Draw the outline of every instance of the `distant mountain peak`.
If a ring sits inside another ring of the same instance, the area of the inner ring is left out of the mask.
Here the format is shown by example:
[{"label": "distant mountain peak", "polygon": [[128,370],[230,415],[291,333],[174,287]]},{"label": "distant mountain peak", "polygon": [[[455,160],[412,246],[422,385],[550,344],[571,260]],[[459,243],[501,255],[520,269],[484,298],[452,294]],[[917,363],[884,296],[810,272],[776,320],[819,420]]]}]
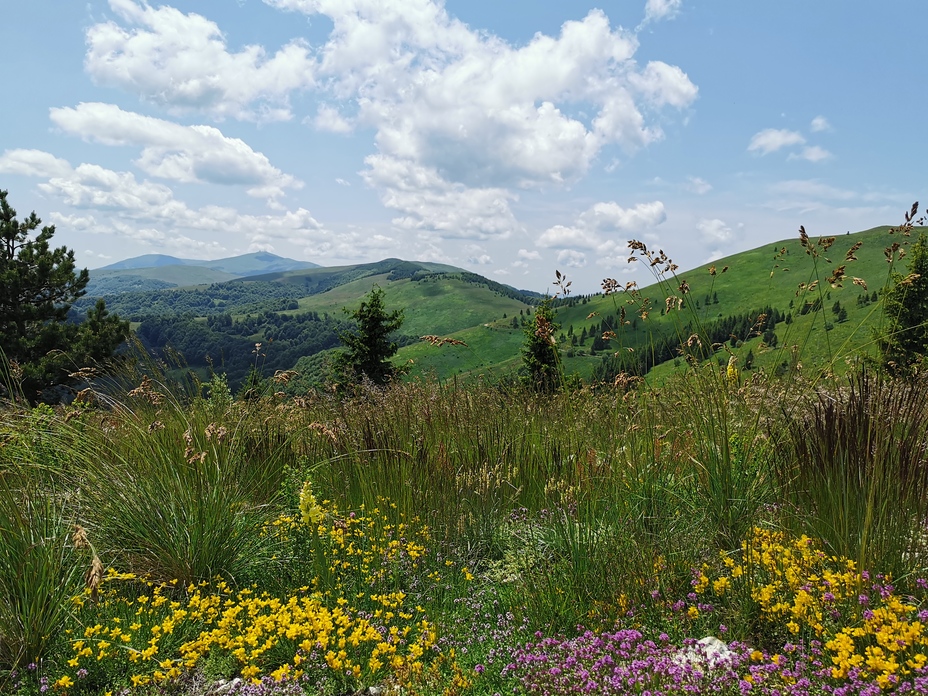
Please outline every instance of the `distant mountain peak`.
[{"label": "distant mountain peak", "polygon": [[312,262],[294,260],[276,255],[265,250],[237,256],[211,260],[195,259],[184,259],[162,254],[148,254],[120,261],[95,270],[110,272],[158,268],[166,266],[190,266],[228,273],[238,277],[245,277],[280,271],[299,270],[320,267]]}]

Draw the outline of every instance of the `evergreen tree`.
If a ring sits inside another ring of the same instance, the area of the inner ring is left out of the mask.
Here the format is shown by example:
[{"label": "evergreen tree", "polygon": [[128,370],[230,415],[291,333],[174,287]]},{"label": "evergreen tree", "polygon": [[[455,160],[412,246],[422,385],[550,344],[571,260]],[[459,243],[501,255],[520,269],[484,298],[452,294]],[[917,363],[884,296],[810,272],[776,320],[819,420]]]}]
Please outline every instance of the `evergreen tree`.
[{"label": "evergreen tree", "polygon": [[16,364],[21,371],[20,386],[29,401],[37,402],[43,389],[67,381],[69,373],[110,357],[129,332],[128,324],[108,312],[102,299],[88,312],[87,320],[81,324],[68,322],[68,313],[74,301],[84,295],[90,276],[86,269],[77,272],[73,251],[65,247],[51,248],[50,242],[55,232],[55,226],[45,226],[32,238],[42,221],[33,212],[21,222],[16,217],[16,212],[7,201],[8,191],[0,190],[0,346],[5,360]]},{"label": "evergreen tree", "polygon": [[399,369],[388,360],[398,352],[398,345],[390,339],[390,335],[399,329],[403,322],[403,311],[397,310],[389,313],[385,310],[382,289],[375,285],[357,310],[343,310],[357,322],[357,330],[353,332],[340,332],[338,335],[346,349],[336,357],[334,365],[336,374],[342,382],[356,383],[366,378],[376,385],[385,385],[397,375]]},{"label": "evergreen tree", "polygon": [[881,340],[882,363],[893,373],[908,374],[923,361],[928,351],[928,238],[923,231],[908,252],[908,275],[894,274],[894,286],[884,294],[884,310],[887,328]]},{"label": "evergreen tree", "polygon": [[523,365],[526,379],[530,386],[540,391],[549,392],[559,388],[563,382],[560,363],[560,357],[555,336],[560,327],[554,321],[554,312],[551,305],[551,298],[545,298],[536,310],[533,319],[525,329],[525,339],[522,349]]}]

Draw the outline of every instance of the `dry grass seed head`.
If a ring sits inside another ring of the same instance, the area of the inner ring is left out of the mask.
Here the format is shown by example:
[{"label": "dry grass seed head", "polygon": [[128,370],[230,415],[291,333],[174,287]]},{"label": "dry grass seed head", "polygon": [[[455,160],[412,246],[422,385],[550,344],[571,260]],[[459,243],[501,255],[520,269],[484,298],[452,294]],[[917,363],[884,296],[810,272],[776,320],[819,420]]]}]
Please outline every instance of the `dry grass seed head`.
[{"label": "dry grass seed head", "polygon": [[436,335],[426,335],[420,336],[420,340],[424,341],[435,347],[441,347],[445,345],[462,346],[467,347],[468,344],[464,341],[448,337],[440,337]]},{"label": "dry grass seed head", "polygon": [[82,549],[90,549],[90,544],[87,535],[86,529],[80,525],[75,525],[72,535],[72,543],[75,549],[81,550]]},{"label": "dry grass seed head", "polygon": [[154,383],[148,375],[143,375],[141,383],[138,387],[128,392],[128,396],[141,398],[156,406],[162,403],[165,397],[155,388]]},{"label": "dry grass seed head", "polygon": [[536,316],[536,326],[535,335],[551,345],[556,344],[553,336],[553,326],[547,318],[543,316]]},{"label": "dry grass seed head", "polygon": [[95,552],[90,566],[85,574],[85,587],[90,590],[92,603],[96,603],[98,599],[99,587],[102,581],[104,573],[104,566]]},{"label": "dry grass seed head", "polygon": [[277,370],[271,379],[277,384],[286,385],[300,374],[294,370]]}]

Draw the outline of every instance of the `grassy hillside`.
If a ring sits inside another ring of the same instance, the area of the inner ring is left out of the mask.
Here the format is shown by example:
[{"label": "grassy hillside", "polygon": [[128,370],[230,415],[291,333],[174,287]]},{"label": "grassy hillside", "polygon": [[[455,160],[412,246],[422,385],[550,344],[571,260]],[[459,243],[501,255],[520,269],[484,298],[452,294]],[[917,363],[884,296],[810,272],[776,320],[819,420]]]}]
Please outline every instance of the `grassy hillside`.
[{"label": "grassy hillside", "polygon": [[384,290],[388,310],[403,309],[405,318],[402,333],[412,335],[438,334],[444,335],[500,319],[504,314],[511,316],[529,308],[527,303],[502,295],[485,285],[466,281],[456,274],[432,274],[420,279],[404,279],[391,281],[388,274],[380,274],[356,280],[324,293],[299,299],[299,309],[291,312],[314,311],[341,315],[343,308],[355,308],[362,297],[376,284]]},{"label": "grassy hillside", "polygon": [[[797,237],[731,256],[687,271],[654,275],[656,282],[640,290],[566,301],[558,310],[558,320],[566,332],[572,325],[575,334],[590,330],[607,318],[613,319],[616,338],[608,342],[609,352],[626,351],[646,352],[664,340],[676,343],[709,330],[726,318],[746,314],[755,317],[767,306],[792,317],[776,324],[777,348],[762,347],[760,337],[750,330],[737,337],[734,348],[754,351],[757,366],[779,364],[793,345],[800,346],[806,366],[824,367],[872,345],[872,333],[883,317],[874,296],[888,283],[890,269],[885,250],[896,241],[904,248],[912,239],[889,234],[890,227],[880,227],[854,234],[838,236],[828,250],[808,255]],[[665,312],[667,297],[681,297],[684,301],[682,308]],[[828,281],[842,264],[847,277],[834,284]],[[624,308],[628,325],[620,326],[617,318]],[[587,353],[593,341],[589,339],[576,350]],[[896,271],[905,271],[905,258],[896,262]],[[846,311],[846,317],[833,311],[836,302]],[[845,259],[849,251],[857,245],[854,261]],[[685,295],[680,289],[684,282],[689,287]],[[653,268],[659,272],[667,264],[659,264]],[[646,321],[640,317],[644,310],[648,312]]]},{"label": "grassy hillside", "polygon": [[[844,371],[846,356],[872,351],[874,332],[882,318],[878,294],[889,280],[886,247],[897,242],[903,251],[911,239],[890,234],[888,226],[836,237],[828,248],[815,239],[806,248],[796,237],[724,258],[688,271],[670,270],[671,260],[651,255],[637,261],[653,269],[655,282],[640,289],[617,287],[609,295],[571,296],[556,299],[559,344],[566,373],[606,380],[623,371],[661,379],[686,365],[679,346],[693,336],[689,352],[698,359],[726,363],[733,354],[742,369],[782,370],[800,361],[806,369]],[[449,266],[388,259],[370,264],[276,272],[197,288],[127,293],[106,298],[113,310],[140,323],[140,332],[157,347],[170,344],[182,349],[190,364],[197,364],[219,344],[224,365],[237,375],[244,374],[254,343],[277,341],[275,370],[292,366],[297,359],[337,345],[334,332],[374,285],[383,288],[388,310],[404,309],[405,317],[398,360],[406,364],[411,375],[500,377],[518,371],[524,326],[538,297]],[[435,346],[416,340],[426,334],[462,340],[467,346]],[[197,268],[166,266],[158,271],[176,270],[179,281]],[[312,317],[309,333],[287,328],[288,321],[305,324]],[[898,271],[905,271],[905,259],[893,254]],[[834,277],[842,265],[844,278]],[[311,333],[311,343],[299,343]]]},{"label": "grassy hillside", "polygon": [[177,265],[162,266],[124,270],[101,270],[93,271],[91,275],[93,284],[97,285],[106,280],[120,278],[136,278],[162,281],[180,287],[224,282],[235,279],[238,275],[224,271],[199,266]]}]

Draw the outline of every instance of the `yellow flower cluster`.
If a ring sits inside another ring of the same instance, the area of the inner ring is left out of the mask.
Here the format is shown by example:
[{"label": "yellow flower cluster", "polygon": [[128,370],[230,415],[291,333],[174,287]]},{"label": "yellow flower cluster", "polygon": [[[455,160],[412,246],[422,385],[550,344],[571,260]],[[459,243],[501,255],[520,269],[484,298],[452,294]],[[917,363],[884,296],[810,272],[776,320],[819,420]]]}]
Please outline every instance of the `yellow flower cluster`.
[{"label": "yellow flower cluster", "polygon": [[928,664],[928,634],[924,621],[928,613],[919,609],[923,601],[897,595],[889,578],[870,579],[870,575],[857,569],[854,560],[827,555],[814,540],[804,536],[790,540],[785,534],[756,528],[750,539],[741,545],[740,564],[727,554],[722,555],[721,571],[714,580],[707,575],[710,569],[705,565],[693,584],[697,594],[706,594],[710,591],[718,597],[730,592],[736,586],[758,604],[761,615],[770,623],[785,626],[790,633],[821,640],[835,679],[844,679],[853,669],[862,679],[872,680],[883,688],[889,688],[896,677],[903,677]]},{"label": "yellow flower cluster", "polygon": [[[255,679],[270,665],[278,665],[274,675],[279,679],[286,675],[298,677],[303,673],[300,666],[306,655],[318,650],[331,670],[356,678],[374,678],[385,664],[394,670],[420,658],[435,642],[435,631],[426,619],[397,624],[386,621],[374,625],[371,620],[358,616],[345,599],[333,608],[326,607],[318,593],[301,597],[294,595],[282,600],[263,593],[257,597],[245,589],[224,602],[222,610],[209,630],[204,630],[197,638],[182,645],[179,650],[184,666],[191,667],[212,650],[218,649],[230,653],[242,666],[243,677]],[[402,607],[403,596],[377,598],[389,607]],[[413,619],[411,614],[398,612],[394,618]]]},{"label": "yellow flower cluster", "polygon": [[[109,674],[122,672],[134,686],[168,681],[197,666],[212,653],[230,656],[239,664],[242,677],[256,681],[268,673],[277,679],[301,677],[310,657],[315,669],[328,668],[332,677],[359,684],[420,673],[436,654],[437,631],[424,612],[401,588],[406,578],[417,581],[420,592],[436,587],[445,573],[434,572],[431,585],[417,577],[430,540],[428,529],[416,519],[409,522],[386,500],[383,509],[344,515],[326,501],[319,505],[307,483],[300,495],[300,514],[311,532],[310,561],[322,570],[309,584],[278,598],[255,587],[235,590],[222,580],[187,586],[157,585],[131,575],[107,571],[97,604],[86,601],[86,595],[74,599],[87,626],[71,639],[73,655],[55,686],[65,693],[73,686],[79,669],[92,669],[96,663],[106,660]],[[284,515],[264,531],[288,536],[301,530],[300,522]],[[458,569],[465,582],[474,578],[467,567]],[[447,560],[442,567],[457,565]]]}]

